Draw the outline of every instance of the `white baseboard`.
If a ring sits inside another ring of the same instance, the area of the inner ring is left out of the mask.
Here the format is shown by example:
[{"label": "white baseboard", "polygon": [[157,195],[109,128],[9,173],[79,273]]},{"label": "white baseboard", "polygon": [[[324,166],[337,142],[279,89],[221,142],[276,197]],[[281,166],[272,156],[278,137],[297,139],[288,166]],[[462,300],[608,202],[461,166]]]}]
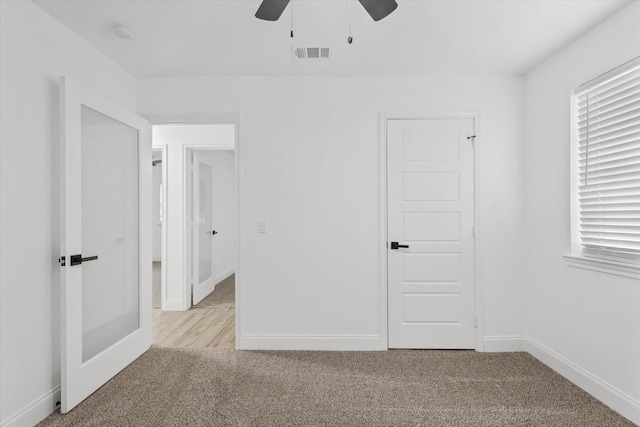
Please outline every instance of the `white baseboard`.
[{"label": "white baseboard", "polygon": [[534,357],[540,361],[620,414],[636,424],[640,425],[640,403],[624,393],[592,374],[586,371],[542,344],[531,338],[526,338],[525,350]]},{"label": "white baseboard", "polygon": [[217,275],[214,279],[214,284],[215,282],[214,288],[215,290],[215,286],[235,273],[235,268],[233,267],[226,271],[221,274]]},{"label": "white baseboard", "polygon": [[484,346],[484,352],[520,352],[525,351],[526,338],[523,336],[485,336],[483,340]]},{"label": "white baseboard", "polygon": [[184,308],[184,303],[182,299],[168,299],[164,301],[164,305],[162,306],[162,310],[165,311],[184,311],[189,308]]},{"label": "white baseboard", "polygon": [[60,401],[60,385],[38,399],[8,420],[0,425],[3,427],[31,427],[37,424],[46,418],[57,409],[56,402]]},{"label": "white baseboard", "polygon": [[375,351],[386,350],[386,346],[382,346],[381,337],[378,335],[339,335],[321,336],[271,335],[247,335],[239,337],[236,347],[239,350],[304,350],[327,351]]}]

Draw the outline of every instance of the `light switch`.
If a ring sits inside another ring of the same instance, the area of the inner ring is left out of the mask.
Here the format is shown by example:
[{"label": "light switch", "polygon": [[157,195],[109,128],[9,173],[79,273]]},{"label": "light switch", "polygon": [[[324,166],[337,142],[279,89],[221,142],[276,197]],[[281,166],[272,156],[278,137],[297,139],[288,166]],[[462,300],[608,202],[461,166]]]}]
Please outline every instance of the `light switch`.
[{"label": "light switch", "polygon": [[258,221],[258,232],[261,233],[266,233],[266,221],[265,219],[261,219],[259,220]]}]

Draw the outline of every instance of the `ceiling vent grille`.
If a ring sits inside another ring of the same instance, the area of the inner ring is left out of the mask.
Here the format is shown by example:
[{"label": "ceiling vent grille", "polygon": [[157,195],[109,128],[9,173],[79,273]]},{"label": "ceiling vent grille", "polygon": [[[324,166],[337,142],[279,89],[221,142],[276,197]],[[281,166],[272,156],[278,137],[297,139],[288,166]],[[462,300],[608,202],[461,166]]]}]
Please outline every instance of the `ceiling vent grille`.
[{"label": "ceiling vent grille", "polygon": [[293,46],[294,59],[330,59],[331,55],[331,47],[301,47]]}]

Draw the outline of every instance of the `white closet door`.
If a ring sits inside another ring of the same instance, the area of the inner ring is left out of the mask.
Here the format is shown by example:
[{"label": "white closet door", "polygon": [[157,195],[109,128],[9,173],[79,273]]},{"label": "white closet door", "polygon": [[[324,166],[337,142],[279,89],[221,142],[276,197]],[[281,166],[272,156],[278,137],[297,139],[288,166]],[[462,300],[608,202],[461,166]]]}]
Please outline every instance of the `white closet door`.
[{"label": "white closet door", "polygon": [[388,343],[390,348],[474,349],[474,218],[474,148],[468,137],[473,134],[474,124],[472,119],[424,119],[420,120],[389,120],[387,124],[388,228]]}]

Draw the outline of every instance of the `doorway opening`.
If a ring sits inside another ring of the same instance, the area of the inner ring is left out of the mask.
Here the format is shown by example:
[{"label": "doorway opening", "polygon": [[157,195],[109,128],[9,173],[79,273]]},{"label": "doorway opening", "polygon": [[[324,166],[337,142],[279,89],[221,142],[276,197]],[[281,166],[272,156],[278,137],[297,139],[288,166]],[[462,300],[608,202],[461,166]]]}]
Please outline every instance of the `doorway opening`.
[{"label": "doorway opening", "polygon": [[162,166],[164,154],[164,150],[156,148],[152,150],[152,309],[161,309],[162,269],[162,233],[163,211],[163,170]]},{"label": "doorway opening", "polygon": [[153,252],[154,293],[153,308],[153,343],[158,346],[179,348],[192,347],[212,347],[235,348],[236,318],[237,218],[238,214],[237,177],[237,120],[231,120],[191,123],[151,120],[154,155],[153,200],[154,247]]}]

